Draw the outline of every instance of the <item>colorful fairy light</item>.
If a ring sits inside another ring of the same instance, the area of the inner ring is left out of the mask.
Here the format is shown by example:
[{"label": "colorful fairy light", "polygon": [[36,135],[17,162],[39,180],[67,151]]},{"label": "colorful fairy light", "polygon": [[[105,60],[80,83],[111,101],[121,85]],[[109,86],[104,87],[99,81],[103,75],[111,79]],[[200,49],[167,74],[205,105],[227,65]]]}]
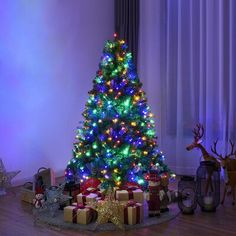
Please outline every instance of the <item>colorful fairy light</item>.
[{"label": "colorful fairy light", "polygon": [[143,174],[148,172],[152,166],[157,168],[161,174],[172,173],[164,163],[164,154],[157,149],[157,140],[155,132],[154,116],[147,104],[147,100],[141,84],[132,61],[132,55],[127,50],[127,46],[123,40],[117,40],[117,34],[114,34],[115,41],[107,41],[104,48],[100,65],[93,82],[93,89],[89,92],[89,96],[83,116],[85,120],[82,127],[77,132],[76,138],[78,142],[74,144],[73,157],[68,163],[65,174],[69,180],[73,175],[79,175],[81,183],[91,177],[99,178],[105,187],[111,184],[114,186],[120,186],[126,181],[133,181],[145,186],[146,180]]}]

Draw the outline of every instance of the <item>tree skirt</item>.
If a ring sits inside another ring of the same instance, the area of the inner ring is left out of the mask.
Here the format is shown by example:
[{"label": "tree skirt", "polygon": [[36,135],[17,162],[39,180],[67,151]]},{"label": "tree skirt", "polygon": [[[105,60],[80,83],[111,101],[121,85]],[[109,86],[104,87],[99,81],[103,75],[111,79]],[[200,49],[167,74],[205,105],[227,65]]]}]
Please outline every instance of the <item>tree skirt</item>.
[{"label": "tree skirt", "polygon": [[[63,211],[59,211],[57,212],[55,217],[51,217],[49,213],[44,211],[42,212],[34,212],[35,222],[37,224],[42,224],[47,226],[50,227],[62,229],[72,229],[78,231],[110,231],[119,230],[114,224],[110,223],[103,224],[99,225],[96,226],[95,222],[93,222],[87,225],[83,225],[64,222],[63,215]],[[161,213],[161,217],[148,217],[147,205],[145,203],[144,208],[144,219],[143,223],[134,225],[124,225],[124,229],[127,230],[136,229],[145,227],[162,223],[166,221],[168,221],[175,218],[179,213],[180,212],[178,208],[177,204],[171,204],[169,207],[169,212]]]}]

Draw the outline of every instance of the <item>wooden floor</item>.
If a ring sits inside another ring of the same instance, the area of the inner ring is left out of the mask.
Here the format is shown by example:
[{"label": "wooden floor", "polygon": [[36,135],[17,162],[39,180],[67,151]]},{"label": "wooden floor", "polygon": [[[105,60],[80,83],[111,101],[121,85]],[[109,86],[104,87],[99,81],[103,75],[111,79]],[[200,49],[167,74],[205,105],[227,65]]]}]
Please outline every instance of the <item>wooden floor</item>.
[{"label": "wooden floor", "polygon": [[34,224],[31,212],[31,207],[29,204],[20,202],[20,197],[19,188],[14,188],[5,196],[0,196],[0,236],[34,236],[41,235],[57,236],[64,235],[68,236],[77,235],[84,235],[106,236],[111,235],[115,236],[130,235],[141,236],[139,235],[158,236],[160,235],[165,236],[220,236],[236,236],[236,207],[231,205],[231,198],[227,198],[224,206],[220,206],[215,213],[204,213],[200,211],[199,206],[194,215],[184,215],[180,214],[174,219],[170,221],[150,227],[136,230],[132,230],[124,232],[120,231],[112,232],[78,232],[65,230],[61,230],[54,228],[47,228]]}]

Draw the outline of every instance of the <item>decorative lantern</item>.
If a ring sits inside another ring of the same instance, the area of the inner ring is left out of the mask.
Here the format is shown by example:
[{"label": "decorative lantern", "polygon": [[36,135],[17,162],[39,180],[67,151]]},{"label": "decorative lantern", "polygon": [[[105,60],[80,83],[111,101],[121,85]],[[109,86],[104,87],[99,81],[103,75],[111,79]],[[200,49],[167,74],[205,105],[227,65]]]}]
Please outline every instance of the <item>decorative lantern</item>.
[{"label": "decorative lantern", "polygon": [[183,214],[193,214],[197,206],[196,191],[196,183],[194,179],[194,177],[188,176],[182,176],[181,179],[178,184],[178,195],[179,193],[178,200],[178,205],[180,209]]},{"label": "decorative lantern", "polygon": [[211,161],[201,161],[200,166],[197,170],[197,201],[203,211],[210,212],[214,212],[219,204],[220,202],[220,169],[216,168],[215,163]]}]

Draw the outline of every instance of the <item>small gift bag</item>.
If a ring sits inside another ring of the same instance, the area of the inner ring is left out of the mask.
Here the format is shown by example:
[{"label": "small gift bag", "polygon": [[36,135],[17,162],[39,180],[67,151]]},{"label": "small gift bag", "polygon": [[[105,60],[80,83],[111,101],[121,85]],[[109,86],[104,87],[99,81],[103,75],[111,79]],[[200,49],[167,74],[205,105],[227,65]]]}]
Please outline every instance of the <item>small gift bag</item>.
[{"label": "small gift bag", "polygon": [[40,187],[44,189],[49,188],[51,186],[55,186],[56,184],[54,171],[50,168],[48,168],[42,167],[38,169],[37,174],[34,175],[35,186],[38,187]]},{"label": "small gift bag", "polygon": [[139,224],[143,222],[144,215],[144,211],[143,204],[135,202],[136,201],[131,200],[129,201],[128,201],[124,209],[121,214],[122,223],[130,225]]},{"label": "small gift bag", "polygon": [[92,209],[81,204],[75,205],[73,204],[72,206],[68,206],[64,208],[64,221],[67,222],[75,223],[80,224],[88,224],[94,220],[96,219],[96,212]]}]

